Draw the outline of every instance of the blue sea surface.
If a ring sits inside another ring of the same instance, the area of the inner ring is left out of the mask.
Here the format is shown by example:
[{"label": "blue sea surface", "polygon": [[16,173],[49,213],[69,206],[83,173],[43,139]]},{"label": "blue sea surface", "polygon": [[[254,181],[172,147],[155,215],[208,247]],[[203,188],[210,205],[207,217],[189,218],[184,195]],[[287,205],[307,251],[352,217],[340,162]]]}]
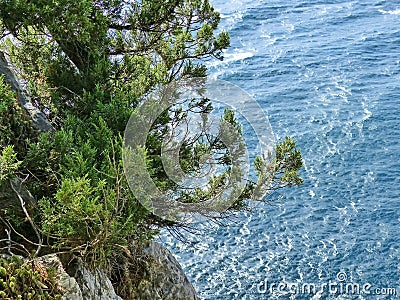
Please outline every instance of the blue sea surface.
[{"label": "blue sea surface", "polygon": [[[258,101],[268,116],[277,139],[281,140],[286,136],[293,137],[301,148],[305,166],[301,174],[305,182],[301,187],[281,190],[282,199],[272,204],[257,204],[251,212],[241,213],[226,226],[199,224],[205,228],[202,235],[187,235],[188,243],[183,243],[167,234],[159,238],[177,257],[202,299],[396,299],[400,294],[400,1],[361,0],[345,1],[291,0],[233,1],[213,0],[212,3],[222,16],[221,29],[227,30],[231,37],[231,47],[226,51],[224,62],[211,62],[209,70],[210,77],[226,80],[244,89]],[[370,293],[346,291],[345,284],[353,284]],[[317,292],[300,291],[303,284],[314,284]],[[397,295],[381,295],[395,292],[386,288],[397,288]],[[332,283],[333,291],[322,285]],[[281,283],[281,292],[276,291]]]}]

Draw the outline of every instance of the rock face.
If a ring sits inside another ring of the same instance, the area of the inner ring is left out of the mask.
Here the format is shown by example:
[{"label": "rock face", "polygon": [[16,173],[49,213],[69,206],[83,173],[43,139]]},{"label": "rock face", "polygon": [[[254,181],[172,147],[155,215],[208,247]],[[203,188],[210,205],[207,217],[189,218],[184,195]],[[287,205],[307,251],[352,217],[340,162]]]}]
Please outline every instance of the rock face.
[{"label": "rock face", "polygon": [[158,243],[154,242],[150,242],[148,246],[144,250],[144,252],[149,258],[146,268],[146,276],[139,282],[137,299],[144,300],[194,300],[199,299],[196,295],[195,289],[189,281],[182,268],[171,252]]},{"label": "rock face", "polygon": [[[144,248],[143,253],[147,257],[145,275],[141,280],[137,289],[130,299],[141,300],[198,300],[195,290],[185,274],[182,268],[171,252],[158,243],[154,242],[150,242],[146,248]],[[85,268],[81,260],[77,259],[68,266],[68,272],[64,269],[60,260],[56,254],[51,254],[38,258],[38,262],[47,267],[51,267],[55,269],[60,285],[66,292],[63,296],[62,300],[123,300],[115,292],[110,280],[102,271],[98,270],[91,272]]]},{"label": "rock face", "polygon": [[65,271],[59,258],[54,254],[49,254],[38,259],[39,263],[47,267],[51,267],[55,269],[60,285],[65,292],[62,298],[64,300],[123,300],[115,292],[113,287],[110,281],[102,271],[97,270],[93,273],[88,271],[83,265],[81,261],[77,260],[78,261],[68,268],[72,270],[76,273],[71,276]]},{"label": "rock face", "polygon": [[72,274],[81,290],[83,299],[88,300],[122,300],[122,298],[116,295],[116,294],[109,278],[100,270],[96,269],[93,273],[87,270],[83,265],[82,260],[77,260],[74,266],[69,268],[75,270],[75,274]]},{"label": "rock face", "polygon": [[[0,188],[0,218],[4,218],[6,214],[12,214],[19,217],[24,218],[24,214],[21,208],[21,204],[19,199],[16,193],[12,187],[20,194],[24,201],[25,206],[28,210],[37,204],[34,198],[31,194],[26,188],[20,178],[14,178],[9,181],[2,184]],[[5,223],[0,221],[0,240],[8,239],[7,238],[6,230],[10,230],[5,224]]]},{"label": "rock face", "polygon": [[43,131],[50,131],[55,130],[48,121],[46,117],[40,110],[33,106],[26,92],[24,91],[16,77],[3,52],[0,51],[0,75],[4,73],[4,79],[10,86],[13,91],[17,92],[18,100],[20,105],[24,108],[31,118],[34,125],[38,130]]},{"label": "rock face", "polygon": [[75,279],[68,274],[64,269],[61,262],[56,254],[51,254],[44,256],[37,259],[37,262],[46,267],[50,267],[56,269],[56,275],[60,285],[65,292],[65,293],[62,299],[65,300],[70,300],[75,299],[79,300],[83,299],[82,294],[80,287]]}]

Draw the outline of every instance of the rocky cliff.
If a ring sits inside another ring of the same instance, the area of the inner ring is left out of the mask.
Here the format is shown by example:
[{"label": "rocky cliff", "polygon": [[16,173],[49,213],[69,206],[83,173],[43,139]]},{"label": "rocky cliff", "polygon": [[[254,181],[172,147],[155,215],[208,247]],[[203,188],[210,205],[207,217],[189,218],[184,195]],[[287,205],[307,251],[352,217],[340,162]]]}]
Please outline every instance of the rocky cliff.
[{"label": "rocky cliff", "polygon": [[[138,289],[132,293],[130,300],[197,300],[195,289],[189,281],[182,268],[171,252],[158,243],[154,242],[150,242],[144,249],[144,253],[148,259],[145,266],[144,276],[140,279]],[[90,271],[85,267],[80,259],[76,259],[65,268],[56,254],[50,254],[37,259],[38,263],[46,267],[50,267],[55,268],[60,287],[66,292],[63,296],[63,300],[123,300],[116,293],[109,279],[104,272],[100,270]]]}]

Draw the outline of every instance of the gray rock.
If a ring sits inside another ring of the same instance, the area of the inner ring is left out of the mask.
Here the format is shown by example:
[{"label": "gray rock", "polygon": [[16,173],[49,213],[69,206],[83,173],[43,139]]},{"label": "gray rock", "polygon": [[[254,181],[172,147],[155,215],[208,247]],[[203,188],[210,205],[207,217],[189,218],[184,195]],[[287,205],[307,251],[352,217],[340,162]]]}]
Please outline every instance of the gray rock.
[{"label": "gray rock", "polygon": [[19,216],[23,216],[23,213],[21,209],[21,205],[20,201],[17,196],[17,194],[13,191],[12,186],[17,190],[24,200],[25,204],[28,206],[34,206],[38,203],[36,201],[29,191],[28,191],[20,178],[14,177],[9,182],[5,182],[1,185],[0,194],[0,216],[8,209],[12,209],[15,214],[16,212]]},{"label": "gray rock", "polygon": [[122,300],[122,298],[115,294],[114,288],[106,275],[102,271],[97,270],[93,273],[87,270],[83,265],[82,261],[78,259],[67,268],[74,271],[73,277],[67,273],[63,267],[59,257],[55,254],[50,254],[36,259],[39,263],[47,267],[55,268],[57,277],[60,286],[65,292],[62,298],[64,300]]},{"label": "gray rock", "polygon": [[[189,281],[178,262],[168,250],[156,242],[151,242],[143,251],[147,258],[146,263],[145,276],[141,279],[137,290],[128,299],[147,300],[198,300],[194,287]],[[68,272],[63,266],[59,258],[55,253],[36,258],[37,263],[46,267],[50,267],[55,270],[59,285],[64,292],[62,300],[124,300],[116,294],[111,282],[104,272],[98,269],[94,271],[89,271],[84,265],[80,259],[75,259],[68,264]]]},{"label": "gray rock", "polygon": [[18,101],[21,106],[25,108],[32,121],[34,126],[39,130],[44,132],[49,131],[53,131],[54,129],[47,119],[44,113],[43,114],[40,110],[33,106],[29,98],[16,77],[3,52],[0,51],[0,74],[4,74],[5,83],[6,82],[10,85],[11,89],[17,93]]},{"label": "gray rock", "polygon": [[56,254],[50,254],[37,258],[37,262],[46,267],[50,267],[55,269],[57,278],[59,282],[60,287],[65,291],[65,293],[62,298],[64,300],[82,300],[84,299],[82,295],[81,289],[77,282],[75,278],[71,277],[65,270],[59,258]]},{"label": "gray rock", "polygon": [[171,252],[158,243],[156,242],[150,242],[148,246],[144,249],[144,253],[149,257],[146,270],[146,276],[140,281],[137,293],[138,293],[137,298],[141,300],[194,300],[199,299],[196,295],[195,289],[189,281],[182,268]]},{"label": "gray rock", "polygon": [[[72,267],[74,270],[74,274],[72,274],[75,279],[80,287],[82,292],[83,299],[88,300],[121,300],[123,299],[116,294],[110,280],[103,271],[97,269],[93,272],[88,271],[84,266],[81,260],[79,258]],[[68,268],[71,270],[71,267]]]}]

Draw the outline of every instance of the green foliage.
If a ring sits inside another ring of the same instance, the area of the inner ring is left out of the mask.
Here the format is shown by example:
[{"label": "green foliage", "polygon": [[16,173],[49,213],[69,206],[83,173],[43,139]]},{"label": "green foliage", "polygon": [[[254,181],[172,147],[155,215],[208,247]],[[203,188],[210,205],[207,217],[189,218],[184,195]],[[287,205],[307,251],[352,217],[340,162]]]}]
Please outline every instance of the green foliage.
[{"label": "green foliage", "polygon": [[296,142],[288,137],[286,137],[284,141],[278,144],[275,149],[275,154],[272,163],[266,163],[261,157],[257,157],[255,161],[255,167],[258,173],[259,183],[267,179],[272,176],[274,182],[279,182],[279,184],[283,184],[286,186],[291,186],[298,185],[302,184],[302,180],[299,176],[298,172],[303,166],[302,158],[300,150],[296,148]]},{"label": "green foliage", "polygon": [[26,139],[35,135],[30,122],[29,118],[26,117],[17,102],[15,93],[10,90],[10,86],[4,82],[4,75],[0,75],[0,149],[8,145],[14,145],[17,151],[21,152],[22,155],[26,147]]},{"label": "green foliage", "polygon": [[10,145],[5,147],[2,151],[0,155],[0,185],[8,179],[10,179],[15,173],[18,169],[22,161],[18,161],[16,157],[16,153],[14,151],[13,146],[10,146]]},{"label": "green foliage", "polygon": [[[111,272],[120,258],[128,255],[127,247],[140,249],[140,244],[151,239],[160,227],[186,225],[162,220],[145,209],[130,191],[122,166],[122,136],[130,116],[137,112],[143,96],[150,94],[156,87],[185,77],[203,77],[207,74],[204,62],[210,59],[222,59],[223,50],[229,46],[229,35],[225,32],[215,33],[221,18],[207,0],[137,0],[128,2],[120,0],[79,1],[65,0],[6,0],[0,4],[0,51],[5,51],[16,68],[20,77],[26,82],[33,104],[45,112],[56,131],[37,135],[31,128],[31,123],[17,103],[16,96],[0,77],[0,165],[0,182],[8,179],[18,172],[26,177],[24,183],[40,205],[29,211],[45,242],[45,251],[66,251],[82,257],[93,266],[100,266]],[[202,203],[222,193],[229,183],[229,172],[239,179],[242,171],[232,165],[232,161],[244,151],[242,140],[234,137],[242,134],[240,125],[232,111],[226,110],[222,118],[220,131],[235,147],[227,148],[219,136],[210,136],[206,130],[189,139],[180,147],[179,164],[184,172],[194,175],[200,173],[204,161],[209,157],[213,157],[221,172],[209,180],[205,189],[184,190],[168,177],[160,158],[163,139],[177,126],[185,123],[190,112],[202,117],[213,109],[208,99],[192,99],[188,102],[163,112],[155,122],[148,136],[146,145],[140,153],[151,177],[160,189],[173,192],[175,200],[185,203]],[[288,139],[277,146],[272,162],[258,158],[255,163],[259,176],[257,182],[249,182],[231,209],[245,209],[245,200],[278,188],[302,184],[298,172],[302,165],[300,152],[292,140]]]},{"label": "green foliage", "polygon": [[276,146],[275,155],[275,164],[274,166],[275,178],[281,174],[282,174],[280,180],[286,183],[290,186],[299,185],[304,181],[300,177],[298,171],[303,167],[303,163],[301,154],[300,149],[296,149],[296,142],[288,137],[286,137],[285,141],[280,143]]},{"label": "green foliage", "polygon": [[30,262],[26,262],[16,256],[13,256],[9,258],[0,258],[0,299],[12,299],[19,300],[39,299],[54,300],[62,298],[62,293],[59,287],[57,286],[55,272],[49,268],[46,268],[32,261]]},{"label": "green foliage", "polygon": [[88,178],[84,177],[75,179],[67,179],[63,180],[61,187],[55,195],[56,203],[53,203],[47,199],[43,199],[40,204],[43,210],[43,221],[42,219],[43,229],[47,232],[56,232],[61,236],[67,239],[75,239],[79,240],[79,244],[84,241],[93,239],[96,235],[103,220],[107,220],[108,209],[100,203],[100,195],[97,191],[101,192],[104,186],[104,181],[98,182],[95,187],[92,187]]},{"label": "green foliage", "polygon": [[[61,183],[55,192],[49,193],[39,200],[40,215],[43,233],[54,241],[54,247],[72,249],[86,259],[90,263],[95,261],[97,265],[105,266],[107,262],[107,256],[130,242],[139,242],[149,239],[154,231],[145,224],[149,213],[134,199],[127,185],[123,172],[121,157],[122,138],[114,136],[112,131],[101,117],[94,119],[90,122],[83,122],[74,116],[69,116],[65,122],[65,126],[51,137],[51,142],[49,136],[38,143],[34,144],[33,149],[40,147],[50,148],[47,161],[51,160],[53,165],[58,164],[57,174],[53,179],[53,184]],[[36,153],[36,149],[29,154]]]}]

